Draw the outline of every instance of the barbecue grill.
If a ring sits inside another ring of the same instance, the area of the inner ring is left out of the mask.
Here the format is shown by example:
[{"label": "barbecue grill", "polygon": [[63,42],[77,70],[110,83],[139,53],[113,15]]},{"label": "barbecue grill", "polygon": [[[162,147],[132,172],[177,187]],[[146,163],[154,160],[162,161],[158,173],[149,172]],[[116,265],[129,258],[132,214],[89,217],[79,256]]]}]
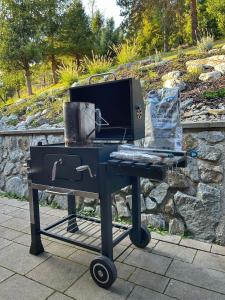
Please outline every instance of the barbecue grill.
[{"label": "barbecue grill", "polygon": [[[30,148],[29,172],[28,178],[30,195],[31,241],[30,253],[36,255],[44,251],[40,235],[44,235],[55,238],[102,254],[91,262],[90,271],[93,279],[100,287],[109,288],[117,278],[117,272],[114,262],[116,258],[113,254],[113,248],[120,242],[129,235],[132,244],[140,248],[145,248],[151,238],[148,229],[141,224],[140,191],[140,176],[160,181],[164,180],[169,165],[162,162],[158,163],[142,162],[131,160],[111,158],[111,153],[116,153],[119,145],[132,142],[138,139],[144,138],[145,131],[144,120],[144,104],[142,96],[140,82],[134,79],[114,80],[101,83],[91,83],[92,77],[88,86],[70,88],[70,102],[65,104],[64,112],[65,126],[65,144],[45,145],[39,144]],[[38,190],[46,191],[53,194],[67,195],[68,207],[68,216],[44,228],[40,226],[39,202],[38,195]],[[132,225],[128,226],[112,222],[112,215],[111,200],[112,194],[129,185],[132,185]],[[76,195],[100,200],[100,209],[101,215],[99,219],[82,215],[76,211]],[[152,153],[173,157],[172,166],[184,167],[186,162],[186,153],[172,151],[156,150],[152,149]]]}]

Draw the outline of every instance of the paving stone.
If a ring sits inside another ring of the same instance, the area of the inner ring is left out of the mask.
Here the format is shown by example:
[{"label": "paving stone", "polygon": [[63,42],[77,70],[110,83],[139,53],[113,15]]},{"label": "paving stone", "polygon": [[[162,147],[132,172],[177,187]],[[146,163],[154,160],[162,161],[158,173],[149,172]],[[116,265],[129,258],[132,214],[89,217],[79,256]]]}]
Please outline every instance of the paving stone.
[{"label": "paving stone", "polygon": [[117,269],[118,277],[125,280],[129,280],[128,279],[135,270],[135,267],[119,262],[115,262],[116,267]]},{"label": "paving stone", "polygon": [[15,243],[12,244],[0,250],[0,265],[23,275],[25,274],[41,263],[49,257],[48,253],[44,253],[38,256],[36,256],[29,254],[29,248],[25,246]]},{"label": "paving stone", "polygon": [[0,249],[1,249],[11,244],[13,242],[11,241],[0,237]]},{"label": "paving stone", "polygon": [[47,209],[46,214],[58,217],[65,217],[67,214],[68,216],[68,214],[67,210],[55,209],[50,208],[50,210],[48,210]]},{"label": "paving stone", "polygon": [[50,253],[61,257],[66,258],[72,254],[75,250],[74,248],[67,245],[60,244],[60,243],[53,242],[45,248],[45,252],[46,251]]},{"label": "paving stone", "polygon": [[198,251],[193,263],[194,264],[209,268],[225,272],[225,257],[217,254],[204,252],[202,251]]},{"label": "paving stone", "polygon": [[[1,223],[1,225],[12,229],[20,231],[21,230],[22,230],[28,226],[28,221],[22,219],[16,218],[9,216],[10,219],[9,219],[3,223]],[[1,219],[1,215],[0,217]]]},{"label": "paving stone", "polygon": [[20,275],[16,274],[0,284],[0,299],[3,300],[15,300],[13,299],[20,300],[43,300],[53,293],[53,290],[40,284]]},{"label": "paving stone", "polygon": [[8,214],[14,211],[16,211],[20,209],[18,208],[13,206],[5,205],[0,205],[0,213],[4,214]]},{"label": "paving stone", "polygon": [[20,201],[16,199],[6,198],[7,197],[4,197],[0,198],[0,204],[13,206],[18,207],[25,207],[25,205],[28,205],[28,202],[24,201]]},{"label": "paving stone", "polygon": [[[142,287],[136,286],[138,287],[135,287],[131,294],[128,298],[128,300],[170,300],[175,299],[165,295],[161,294],[152,290],[147,289]],[[195,300],[197,300],[196,298]]]},{"label": "paving stone", "polygon": [[[1,282],[8,278],[14,274],[13,272],[2,267],[0,267],[0,282]],[[0,294],[0,298],[1,300],[1,296]]]},{"label": "paving stone", "polygon": [[18,209],[16,209],[16,210],[9,213],[10,216],[26,220],[28,220],[29,222],[30,218],[30,214],[29,210],[24,209],[20,208]]},{"label": "paving stone", "polygon": [[53,256],[40,265],[30,272],[27,276],[32,279],[39,282],[44,284],[61,292],[65,290],[83,274],[87,269],[87,268],[83,266],[59,257]]},{"label": "paving stone", "polygon": [[121,279],[117,279],[110,289],[108,290],[103,289],[98,287],[94,282],[89,272],[88,272],[83,276],[64,293],[67,295],[73,297],[77,300],[85,300],[89,299],[96,300],[102,299],[103,300],[125,300],[132,290],[133,288],[133,284],[125,281]]},{"label": "paving stone", "polygon": [[98,254],[96,254],[81,250],[78,250],[73,253],[73,254],[68,257],[68,259],[71,259],[73,261],[89,267],[92,260],[98,256]]},{"label": "paving stone", "polygon": [[59,220],[60,218],[56,216],[44,214],[41,214],[40,217],[41,228],[42,226],[46,226]]},{"label": "paving stone", "polygon": [[4,238],[7,238],[8,240],[12,240],[19,236],[20,236],[24,233],[11,229],[10,229],[6,227],[0,226],[0,236]]},{"label": "paving stone", "polygon": [[213,244],[211,250],[211,252],[216,254],[225,255],[225,246],[221,246],[219,245]]},{"label": "paving stone", "polygon": [[70,300],[73,299],[65,295],[58,292],[55,293],[48,298],[48,300]]},{"label": "paving stone", "polygon": [[165,294],[183,300],[225,300],[225,295],[224,295],[214,292],[198,287],[175,280],[171,280],[165,292]]},{"label": "paving stone", "polygon": [[186,262],[192,262],[197,251],[197,250],[192,249],[183,247],[175,244],[172,244],[160,241],[153,250],[152,253],[165,256],[174,258],[179,259]]},{"label": "paving stone", "polygon": [[126,258],[124,262],[131,265],[145,269],[153,272],[158,273],[164,275],[167,270],[171,262],[171,259],[166,257],[161,256],[156,254],[149,253],[142,250],[134,249],[130,255]]},{"label": "paving stone", "polygon": [[8,220],[12,219],[12,217],[4,214],[2,213],[0,213],[0,224],[1,224],[7,221]]},{"label": "paving stone", "polygon": [[163,276],[139,269],[136,269],[136,270],[129,279],[129,281],[134,283],[145,287],[159,292],[163,292],[165,289],[170,279]]},{"label": "paving stone", "polygon": [[176,260],[174,260],[168,270],[166,274],[168,277],[201,287],[214,291],[225,294],[225,273],[223,272],[218,271],[200,267],[187,263]]},{"label": "paving stone", "polygon": [[176,235],[162,235],[158,233],[154,232],[151,232],[152,239],[153,237],[154,239],[163,241],[175,244],[179,244],[179,243],[181,239],[181,237]]},{"label": "paving stone", "polygon": [[211,244],[210,243],[206,243],[201,241],[199,241],[192,239],[183,239],[180,241],[180,245],[182,245],[187,247],[196,249],[206,251],[210,251],[211,247]]},{"label": "paving stone", "polygon": [[122,262],[123,262],[132,251],[134,249],[132,247],[128,247],[130,248],[126,248],[128,249],[116,259],[117,261]]},{"label": "paving stone", "polygon": [[[31,243],[31,236],[28,234],[23,234],[18,237],[14,239],[14,242],[30,247]],[[42,238],[42,243],[44,247],[48,246],[51,242],[51,241]]]}]

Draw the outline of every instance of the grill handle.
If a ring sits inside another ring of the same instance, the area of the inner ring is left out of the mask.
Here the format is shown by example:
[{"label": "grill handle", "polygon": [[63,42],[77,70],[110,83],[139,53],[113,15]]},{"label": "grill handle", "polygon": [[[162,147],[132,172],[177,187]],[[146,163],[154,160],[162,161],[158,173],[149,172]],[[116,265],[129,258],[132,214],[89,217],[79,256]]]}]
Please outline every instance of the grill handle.
[{"label": "grill handle", "polygon": [[77,173],[78,172],[82,172],[87,171],[89,172],[89,176],[92,178],[96,177],[96,175],[92,173],[92,172],[89,166],[87,165],[82,165],[76,168]]},{"label": "grill handle", "polygon": [[92,79],[99,77],[109,76],[108,75],[115,77],[114,78],[114,80],[117,80],[115,73],[111,72],[107,72],[107,73],[96,74],[89,77],[89,86],[91,83]]}]

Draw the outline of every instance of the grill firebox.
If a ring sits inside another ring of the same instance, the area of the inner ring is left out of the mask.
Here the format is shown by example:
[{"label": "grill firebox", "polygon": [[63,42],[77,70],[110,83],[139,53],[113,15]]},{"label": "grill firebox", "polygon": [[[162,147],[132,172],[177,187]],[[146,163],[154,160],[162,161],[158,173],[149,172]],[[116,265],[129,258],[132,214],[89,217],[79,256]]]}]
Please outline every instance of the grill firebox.
[{"label": "grill firebox", "polygon": [[[144,105],[139,81],[132,79],[122,80],[71,88],[70,93],[70,102],[92,103],[96,110],[96,118],[93,123],[95,128],[95,139],[90,143],[91,134],[87,134],[87,144],[82,138],[82,143],[47,145],[38,144],[30,149],[31,158],[29,162],[29,173],[28,178],[30,194],[31,231],[32,239],[30,253],[37,255],[44,251],[40,235],[45,235],[101,253],[102,254],[91,262],[90,271],[93,279],[100,287],[109,288],[116,279],[117,275],[112,248],[129,235],[131,242],[140,248],[144,248],[149,242],[151,238],[149,231],[141,224],[140,177],[144,177],[160,181],[164,180],[168,166],[162,163],[155,164],[124,160],[110,159],[110,153],[117,151],[119,143],[131,142],[144,137]],[[44,228],[40,227],[38,190],[46,190],[50,193],[63,195],[67,195],[68,209],[68,216]],[[112,222],[111,195],[128,185],[132,185],[132,225],[126,226]],[[76,196],[83,196],[100,200],[101,219],[79,215],[76,209]],[[186,161],[186,152],[169,152],[174,158],[173,165],[177,167],[185,167]],[[103,120],[103,124],[99,124],[99,119]],[[163,149],[157,152],[163,153]],[[78,130],[74,129],[77,135]]]}]

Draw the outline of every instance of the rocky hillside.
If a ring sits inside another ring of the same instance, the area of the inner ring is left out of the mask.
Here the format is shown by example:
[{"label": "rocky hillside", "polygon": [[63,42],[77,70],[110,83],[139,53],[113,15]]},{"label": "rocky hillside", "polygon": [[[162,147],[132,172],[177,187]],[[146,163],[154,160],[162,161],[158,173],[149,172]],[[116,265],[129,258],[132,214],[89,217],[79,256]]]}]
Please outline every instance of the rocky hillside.
[{"label": "rocky hillside", "polygon": [[[151,58],[120,66],[112,71],[115,73],[118,79],[131,77],[140,78],[145,98],[149,90],[158,89],[164,87],[168,88],[177,87],[181,90],[181,95],[182,120],[190,122],[225,120],[225,46],[213,49],[205,54],[195,54],[183,55],[174,59],[155,62]],[[0,130],[25,130],[31,128],[44,128],[63,127],[62,106],[63,101],[68,100],[68,88],[60,86],[56,88],[50,88],[38,95],[25,99],[20,99],[9,105],[5,106],[0,109]],[[84,79],[74,84],[74,86],[88,84],[88,80]],[[109,76],[103,80],[111,80]]]}]

